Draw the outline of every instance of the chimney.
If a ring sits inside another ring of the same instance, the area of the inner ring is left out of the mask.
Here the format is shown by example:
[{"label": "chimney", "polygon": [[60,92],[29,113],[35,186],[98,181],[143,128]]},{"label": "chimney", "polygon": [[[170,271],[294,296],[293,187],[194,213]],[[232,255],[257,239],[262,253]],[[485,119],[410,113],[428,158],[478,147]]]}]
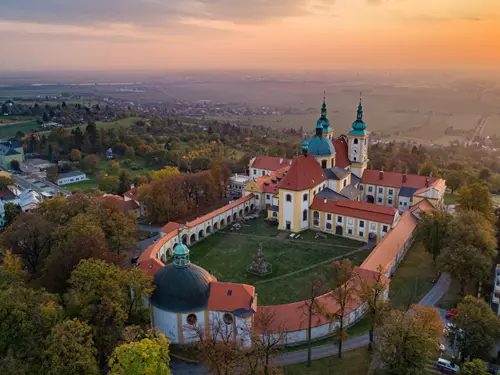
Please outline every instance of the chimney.
[{"label": "chimney", "polygon": [[281,158],[280,161],[280,165],[283,164],[283,158]]},{"label": "chimney", "polygon": [[429,177],[431,177],[432,179],[433,175],[432,170],[429,175]]},{"label": "chimney", "polygon": [[430,183],[429,178],[430,177],[426,177],[425,183],[425,187],[429,188],[427,187],[429,187],[429,181]]},{"label": "chimney", "polygon": [[403,184],[407,182],[407,177],[406,170],[403,174],[402,179]]},{"label": "chimney", "polygon": [[327,202],[327,199],[324,199],[324,204],[328,203]]},{"label": "chimney", "polygon": [[382,168],[379,173],[379,179],[382,180],[383,180],[384,176],[384,172]]}]

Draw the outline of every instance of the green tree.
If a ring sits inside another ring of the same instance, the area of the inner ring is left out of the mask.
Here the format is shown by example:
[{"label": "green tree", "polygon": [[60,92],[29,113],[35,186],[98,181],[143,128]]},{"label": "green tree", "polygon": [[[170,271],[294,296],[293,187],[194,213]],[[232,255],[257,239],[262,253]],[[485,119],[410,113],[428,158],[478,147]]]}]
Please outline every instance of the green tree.
[{"label": "green tree", "polygon": [[47,341],[47,348],[45,351],[45,358],[44,365],[46,375],[78,375],[82,374],[89,375],[99,375],[99,370],[96,359],[96,350],[93,343],[92,332],[92,328],[87,324],[77,319],[63,321],[54,327]]},{"label": "green tree", "polygon": [[48,180],[51,182],[55,183],[58,179],[59,178],[58,167],[56,166],[50,166],[50,167],[46,169],[47,179]]},{"label": "green tree", "polygon": [[120,165],[117,161],[111,160],[109,160],[107,164],[107,173],[110,175],[115,175],[113,176],[119,175],[120,171]]},{"label": "green tree", "polygon": [[8,187],[7,186],[15,184],[15,181],[11,175],[7,176],[0,176],[0,189],[4,189]]},{"label": "green tree", "polygon": [[493,206],[490,193],[487,186],[480,184],[476,183],[468,186],[462,187],[459,191],[457,199],[458,209],[461,211],[471,210],[480,212],[488,219],[493,222],[494,221],[493,214]]},{"label": "green tree", "polygon": [[458,281],[459,281],[462,295],[464,295],[467,282],[470,282],[474,280],[481,282],[485,280],[489,273],[492,261],[492,259],[486,256],[478,249],[468,244],[458,244],[452,247],[448,247],[443,249],[441,254],[438,258],[438,267],[440,271],[448,273],[453,278]]},{"label": "green tree", "polygon": [[4,210],[5,208],[5,214],[6,226],[8,226],[13,223],[17,216],[21,213],[21,209],[15,204],[10,202],[6,203],[5,202]]},{"label": "green tree", "polygon": [[77,162],[81,161],[82,157],[81,151],[77,149],[73,149],[71,150],[70,159],[72,161]]},{"label": "green tree", "polygon": [[80,165],[83,170],[87,173],[92,174],[96,174],[99,169],[100,158],[96,155],[92,154],[90,154],[81,160]]},{"label": "green tree", "polygon": [[119,179],[119,187],[118,192],[120,195],[123,194],[129,190],[130,190],[132,182],[132,179],[130,175],[127,171],[123,170],[120,174]]},{"label": "green tree", "polygon": [[169,366],[170,361],[169,350],[169,342],[162,333],[153,339],[145,338],[138,342],[134,342],[123,344],[117,347],[113,355],[109,361],[110,375],[127,375],[146,374],[169,375],[171,374]]},{"label": "green tree", "polygon": [[448,238],[450,234],[452,221],[452,216],[444,211],[434,210],[427,213],[426,212],[422,213],[415,235],[415,238],[422,243],[426,250],[432,255],[434,263],[435,263],[441,251],[447,244]]},{"label": "green tree", "polygon": [[437,310],[432,307],[421,307],[414,304],[408,311],[404,311],[395,309],[387,313],[382,322],[376,329],[377,344],[377,352],[380,359],[383,363],[384,374],[391,375],[420,375],[428,360],[435,352],[440,342],[443,329],[443,324]]},{"label": "green tree", "polygon": [[459,375],[488,375],[487,367],[483,361],[479,359],[473,359],[472,361],[464,363],[461,368]]},{"label": "green tree", "polygon": [[2,266],[0,274],[0,289],[5,289],[11,286],[20,285],[24,285],[28,277],[23,264],[22,260],[11,252],[8,250],[3,253]]},{"label": "green tree", "polygon": [[446,186],[450,189],[452,194],[462,186],[465,182],[466,177],[464,173],[461,171],[453,171],[447,175],[446,176]]},{"label": "green tree", "polygon": [[488,356],[489,351],[495,344],[500,337],[500,324],[499,319],[493,312],[486,302],[472,296],[466,296],[463,301],[457,305],[454,323],[449,335],[450,342],[454,341],[455,335],[457,339],[457,347],[462,356],[462,361],[469,356],[473,358]]},{"label": "green tree", "polygon": [[99,184],[99,189],[104,192],[106,193],[113,194],[118,194],[118,193],[120,186],[120,180],[118,176],[105,176],[100,179]]},{"label": "green tree", "polygon": [[439,171],[435,164],[431,161],[427,161],[429,162],[424,163],[419,166],[419,171],[420,175],[438,177],[439,175]]},{"label": "green tree", "polygon": [[20,165],[19,161],[14,159],[14,160],[11,161],[10,164],[12,170],[20,170]]}]

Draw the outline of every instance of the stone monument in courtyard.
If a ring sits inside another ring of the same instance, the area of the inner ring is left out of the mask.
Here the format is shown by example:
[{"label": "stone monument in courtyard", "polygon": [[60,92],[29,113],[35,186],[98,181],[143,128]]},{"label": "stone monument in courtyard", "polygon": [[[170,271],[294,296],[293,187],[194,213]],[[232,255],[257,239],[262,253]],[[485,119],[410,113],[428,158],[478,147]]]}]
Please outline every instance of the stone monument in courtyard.
[{"label": "stone monument in courtyard", "polygon": [[249,268],[249,272],[254,274],[261,275],[265,275],[270,273],[272,268],[271,269],[271,265],[265,262],[264,257],[262,246],[262,243],[259,243],[257,254],[253,257],[253,261]]}]

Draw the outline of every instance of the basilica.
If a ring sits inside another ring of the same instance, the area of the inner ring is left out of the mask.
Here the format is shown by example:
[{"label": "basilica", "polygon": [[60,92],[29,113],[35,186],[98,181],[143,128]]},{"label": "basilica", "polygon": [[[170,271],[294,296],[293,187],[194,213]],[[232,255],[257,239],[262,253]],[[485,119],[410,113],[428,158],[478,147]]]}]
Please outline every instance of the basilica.
[{"label": "basilica", "polygon": [[367,242],[372,241],[377,242],[387,234],[397,223],[401,214],[425,198],[436,207],[442,205],[445,191],[445,181],[431,176],[410,175],[406,173],[389,172],[368,169],[369,159],[368,149],[369,143],[369,133],[363,118],[363,108],[361,98],[358,106],[356,118],[349,133],[335,138],[333,128],[327,116],[327,106],[324,98],[320,114],[312,137],[303,139],[300,156],[292,160],[275,157],[260,156],[250,160],[249,169],[252,180],[244,187],[243,194],[253,194],[257,208],[267,211],[268,217],[277,221],[280,229],[296,233],[309,229],[317,230]]}]

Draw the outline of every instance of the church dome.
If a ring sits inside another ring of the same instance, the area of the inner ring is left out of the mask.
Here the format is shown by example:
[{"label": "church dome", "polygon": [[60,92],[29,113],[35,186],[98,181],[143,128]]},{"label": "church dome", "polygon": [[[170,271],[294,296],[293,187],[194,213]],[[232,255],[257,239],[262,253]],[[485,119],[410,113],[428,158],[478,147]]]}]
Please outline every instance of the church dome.
[{"label": "church dome", "polygon": [[174,263],[166,266],[162,268],[155,274],[153,282],[155,289],[151,296],[150,301],[155,307],[165,311],[173,312],[177,313],[203,310],[207,307],[210,294],[210,283],[217,280],[208,272],[200,267],[190,263],[189,258],[189,250],[185,244],[179,244],[174,249]]},{"label": "church dome", "polygon": [[308,151],[311,155],[315,157],[324,156],[331,156],[335,155],[335,149],[331,141],[327,138],[323,137],[320,135],[314,135],[310,140],[308,146]]}]

